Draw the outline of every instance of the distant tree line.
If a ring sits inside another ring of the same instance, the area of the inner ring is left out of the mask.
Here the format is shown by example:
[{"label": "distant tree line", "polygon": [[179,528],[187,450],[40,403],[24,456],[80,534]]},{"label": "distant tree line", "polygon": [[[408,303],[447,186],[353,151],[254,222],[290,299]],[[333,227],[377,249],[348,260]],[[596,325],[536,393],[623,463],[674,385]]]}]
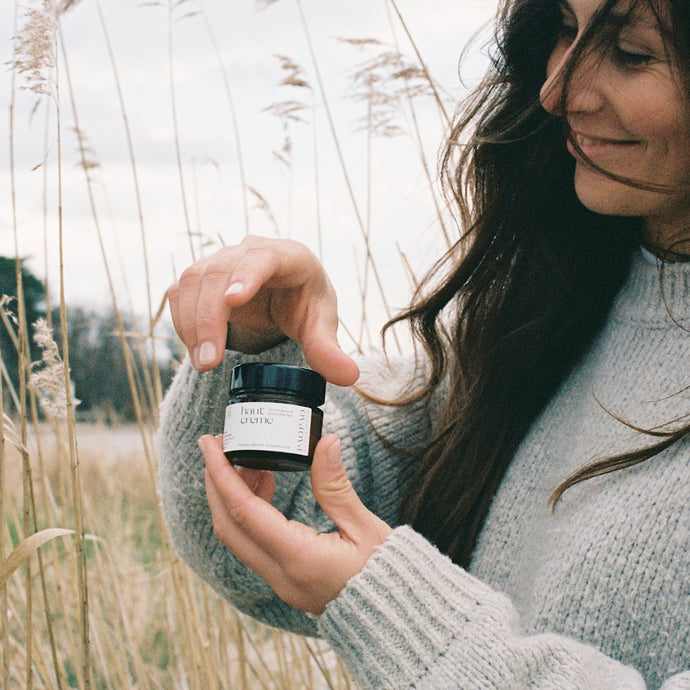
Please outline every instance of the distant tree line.
[{"label": "distant tree line", "polygon": [[[115,312],[111,306],[101,309],[68,306],[66,310],[67,337],[72,393],[80,402],[76,409],[77,419],[110,423],[134,421],[136,417],[131,384],[132,380],[145,415],[149,413],[155,403],[155,390],[165,391],[174,374],[176,350],[171,332],[167,346],[157,346],[155,361],[148,340],[138,336],[140,327],[131,315],[121,316],[133,377],[128,376],[126,361]],[[13,409],[11,390],[18,391],[19,380],[17,347],[4,321],[8,321],[16,334],[18,320],[16,268],[14,258],[0,257],[0,298],[4,297],[2,307],[7,317],[0,326],[0,352],[4,366],[3,397],[6,412]],[[62,354],[62,340],[59,311],[55,306],[48,315],[44,285],[22,262],[21,271],[26,317],[30,335],[34,334],[31,326],[39,318],[50,319],[55,341]],[[33,362],[41,358],[40,350],[31,338],[29,353]]]}]

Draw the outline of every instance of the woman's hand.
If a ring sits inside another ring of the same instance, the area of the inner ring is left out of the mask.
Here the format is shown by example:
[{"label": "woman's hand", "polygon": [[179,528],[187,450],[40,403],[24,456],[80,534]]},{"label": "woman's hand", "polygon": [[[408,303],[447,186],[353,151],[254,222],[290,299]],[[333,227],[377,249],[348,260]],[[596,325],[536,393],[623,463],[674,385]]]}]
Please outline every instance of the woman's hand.
[{"label": "woman's hand", "polygon": [[328,380],[339,385],[352,385],[359,376],[357,364],[339,348],[336,335],[338,326],[337,299],[334,290],[321,264],[312,252],[298,242],[249,236],[236,246],[225,247],[210,257],[197,262],[185,270],[178,281],[169,290],[169,303],[174,326],[188,351],[193,365],[202,372],[218,365],[222,359],[230,326],[231,345],[236,349],[248,353],[261,352],[288,338],[301,344],[308,364]]},{"label": "woman's hand", "polygon": [[282,600],[292,606],[314,614],[322,613],[327,603],[336,597],[350,578],[361,570],[377,546],[381,544],[392,531],[390,527],[367,509],[356,495],[345,472],[340,455],[340,442],[336,436],[330,434],[321,439],[316,449],[311,470],[312,489],[319,504],[337,526],[337,532],[321,534],[301,523],[288,520],[269,503],[276,487],[271,472],[243,469],[235,470],[225,457],[219,440],[212,436],[204,436],[198,441],[206,459],[206,490],[216,537],[242,561],[265,580]]}]

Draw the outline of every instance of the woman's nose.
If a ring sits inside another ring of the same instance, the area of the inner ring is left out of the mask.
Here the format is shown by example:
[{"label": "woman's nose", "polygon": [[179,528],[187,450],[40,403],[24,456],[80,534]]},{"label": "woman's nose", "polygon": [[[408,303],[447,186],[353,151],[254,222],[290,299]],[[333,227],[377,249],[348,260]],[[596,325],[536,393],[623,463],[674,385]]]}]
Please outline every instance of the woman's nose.
[{"label": "woman's nose", "polygon": [[[590,112],[598,110],[602,106],[603,98],[599,83],[599,66],[591,51],[586,51],[582,54],[576,56],[576,64],[571,66],[573,46],[566,50],[554,50],[547,64],[547,77],[540,91],[540,101],[544,109],[554,115],[563,116],[570,112]],[[563,97],[563,91],[565,87],[566,92],[565,103]],[[567,112],[562,112],[564,105]]]}]

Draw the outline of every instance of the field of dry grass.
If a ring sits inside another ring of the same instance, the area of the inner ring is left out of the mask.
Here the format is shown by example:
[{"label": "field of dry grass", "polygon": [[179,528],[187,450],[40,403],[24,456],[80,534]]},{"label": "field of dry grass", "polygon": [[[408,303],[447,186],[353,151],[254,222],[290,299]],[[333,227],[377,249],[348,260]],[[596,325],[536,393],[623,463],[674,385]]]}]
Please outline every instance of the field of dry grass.
[{"label": "field of dry grass", "polygon": [[4,539],[7,552],[19,546],[19,556],[29,557],[7,578],[2,572],[2,688],[67,688],[72,687],[117,688],[347,688],[350,683],[334,656],[318,642],[264,628],[233,611],[179,562],[168,542],[157,499],[155,480],[144,451],[139,427],[112,428],[77,425],[87,581],[89,660],[84,663],[80,622],[81,592],[74,533],[61,534],[54,526],[74,524],[69,460],[61,430],[42,423],[27,449],[38,534],[50,538],[37,551],[23,539],[26,475],[21,452],[12,445],[12,428],[6,428],[4,467]]},{"label": "field of dry grass", "polygon": [[[16,321],[8,315],[6,302],[0,304],[1,327],[9,333],[17,362],[16,389],[10,390],[8,375],[0,376],[0,599],[0,687],[10,690],[29,688],[195,689],[236,688],[349,688],[353,684],[331,651],[319,642],[265,628],[228,608],[179,561],[169,542],[157,498],[155,436],[157,410],[162,394],[156,359],[160,340],[161,294],[152,294],[148,274],[147,233],[138,175],[139,165],[113,57],[111,108],[128,133],[121,152],[132,173],[133,204],[142,240],[138,253],[149,306],[139,333],[124,330],[128,298],[117,280],[118,270],[104,244],[105,215],[98,164],[81,127],[79,104],[70,77],[69,46],[64,45],[61,21],[79,3],[38,0],[27,9],[15,2],[19,22],[14,44],[9,132],[12,226],[16,249],[23,230],[17,195],[15,103],[26,90],[37,101],[30,118],[45,116],[45,158],[36,168],[35,187],[45,189],[45,256],[49,304],[59,306],[60,332],[66,333],[64,250],[71,221],[63,216],[63,199],[68,183],[81,194],[79,203],[101,246],[102,276],[118,325],[116,334],[125,357],[137,422],[121,429],[77,424],[66,338],[53,344],[48,328],[26,323],[22,290],[12,299],[19,309]],[[343,191],[357,238],[359,262],[350,269],[348,279],[357,318],[342,324],[348,349],[366,350],[375,343],[379,315],[391,316],[387,296],[408,294],[415,282],[404,251],[388,250],[384,260],[397,262],[410,287],[403,290],[401,280],[385,290],[371,248],[373,195],[371,186],[373,141],[401,134],[392,113],[404,111],[421,184],[432,208],[442,206],[435,185],[435,153],[426,151],[416,114],[416,103],[430,104],[441,133],[449,116],[394,0],[385,0],[387,15],[407,47],[406,55],[393,47],[352,40],[353,49],[369,51],[353,72],[358,91],[353,97],[362,107],[361,133],[367,173],[353,182],[337,134],[316,54],[310,67],[309,99],[319,103],[322,129],[330,130],[333,165],[341,170]],[[285,124],[286,140],[277,153],[282,170],[292,175],[290,129],[304,113],[294,109],[294,94],[306,95],[303,71],[287,58],[282,58],[283,88],[293,89],[285,100],[270,106]],[[193,227],[187,212],[194,204],[189,194],[190,166],[181,151],[177,121],[166,143],[177,153],[180,186],[167,194],[184,202],[190,258],[202,256],[219,243]],[[252,205],[267,217],[273,217],[264,195],[244,180],[239,157],[238,207]],[[191,0],[143,3],[168,8],[171,34],[179,13],[197,9]],[[428,223],[436,226],[439,246],[451,244],[454,236],[440,210]],[[67,130],[78,142],[77,166],[65,162]],[[29,343],[37,334],[44,354],[42,364],[30,362]],[[327,219],[316,216],[314,250],[328,249],[320,230]],[[312,48],[308,25],[300,0],[295,0],[307,44]],[[319,171],[314,170],[311,204],[319,211]],[[174,71],[171,58],[170,83],[174,109]],[[289,212],[296,197],[290,187]],[[108,42],[107,24],[103,21],[103,37]],[[378,318],[369,318],[374,303]],[[262,7],[278,1],[263,0]]]}]

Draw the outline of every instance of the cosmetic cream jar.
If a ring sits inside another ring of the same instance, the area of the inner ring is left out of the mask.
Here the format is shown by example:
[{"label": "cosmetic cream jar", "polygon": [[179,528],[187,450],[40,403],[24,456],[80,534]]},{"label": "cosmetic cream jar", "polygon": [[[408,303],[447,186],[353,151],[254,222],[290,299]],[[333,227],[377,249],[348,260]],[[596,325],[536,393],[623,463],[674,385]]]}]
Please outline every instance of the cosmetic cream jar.
[{"label": "cosmetic cream jar", "polygon": [[259,469],[290,471],[307,470],[311,464],[315,447],[321,436],[323,413],[320,407],[325,402],[325,379],[313,370],[290,365],[267,363],[245,363],[232,368],[228,403],[226,409],[223,440],[223,450],[229,461],[236,465]]}]

